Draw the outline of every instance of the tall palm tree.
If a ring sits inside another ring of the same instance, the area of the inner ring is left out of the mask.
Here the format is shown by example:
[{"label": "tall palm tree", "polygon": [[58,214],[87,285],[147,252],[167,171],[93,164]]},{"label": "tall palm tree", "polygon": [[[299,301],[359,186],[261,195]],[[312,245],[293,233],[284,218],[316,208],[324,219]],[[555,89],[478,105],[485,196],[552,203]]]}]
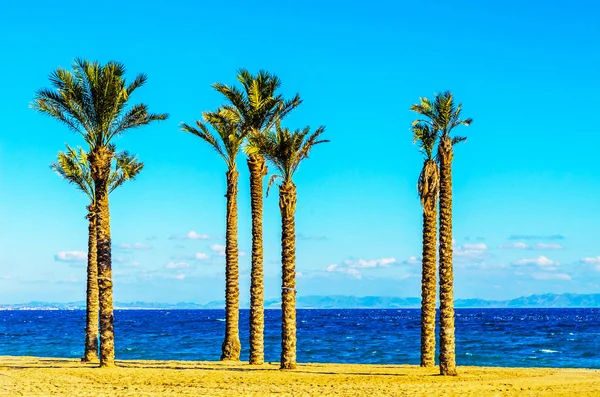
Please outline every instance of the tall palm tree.
[{"label": "tall palm tree", "polygon": [[294,174],[302,161],[308,157],[310,151],[315,145],[330,141],[326,140],[317,140],[324,131],[324,127],[320,127],[311,134],[309,127],[292,132],[286,128],[281,128],[280,122],[276,120],[275,129],[261,135],[253,135],[249,137],[249,144],[246,150],[250,154],[261,154],[273,164],[279,173],[271,177],[267,190],[276,179],[282,179],[279,189],[279,206],[282,219],[282,251],[281,255],[282,261],[282,338],[281,369],[294,369],[296,365],[296,310],[295,229],[296,187],[292,180]]},{"label": "tall palm tree", "polygon": [[435,363],[435,331],[436,309],[436,282],[437,204],[439,192],[439,169],[433,155],[433,151],[438,137],[438,131],[423,123],[419,123],[412,127],[414,142],[418,143],[424,156],[424,162],[418,181],[417,188],[423,209],[422,271],[421,332],[421,367],[433,367]]},{"label": "tall palm tree", "polygon": [[440,313],[440,374],[453,376],[457,375],[456,367],[455,344],[453,277],[452,218],[452,172],[453,146],[467,139],[462,136],[451,136],[452,129],[461,125],[469,126],[472,122],[472,118],[461,119],[462,104],[455,105],[452,93],[447,91],[436,95],[433,103],[426,98],[420,98],[420,103],[412,106],[412,110],[426,117],[424,120],[415,120],[414,125],[421,123],[428,125],[431,129],[439,131],[440,137],[437,154],[440,170],[440,182],[439,205],[440,209],[439,224],[440,233],[439,250]]},{"label": "tall palm tree", "polygon": [[112,286],[111,242],[108,192],[111,164],[114,153],[110,145],[112,139],[131,129],[146,125],[154,121],[167,119],[167,114],[157,114],[149,113],[146,104],[137,104],[126,110],[128,100],[132,93],[147,81],[146,75],[140,74],[128,85],[125,79],[125,67],[122,63],[110,62],[104,65],[77,58],[73,65],[73,71],[57,68],[49,77],[52,88],[38,90],[31,106],[35,109],[60,121],[73,131],[81,135],[89,145],[88,158],[96,196],[95,210],[97,227],[97,251],[100,311],[100,367],[114,367],[114,324]]},{"label": "tall palm tree", "polygon": [[[66,153],[59,151],[57,161],[51,164],[51,168],[67,181],[73,184],[87,195],[91,203],[87,206],[88,213],[86,217],[89,221],[88,230],[87,286],[86,291],[86,330],[84,354],[82,360],[84,362],[98,362],[99,297],[98,288],[97,246],[97,229],[95,209],[95,190],[87,154],[82,148],[74,149],[67,145]],[[114,190],[128,180],[135,178],[143,168],[143,164],[127,152],[122,152],[115,155],[116,161],[111,171],[109,182],[109,193]]]},{"label": "tall palm tree", "polygon": [[[181,122],[182,130],[194,134],[212,146],[226,162],[227,166],[226,179],[227,183],[226,239],[226,328],[225,337],[222,347],[221,360],[239,360],[241,348],[239,334],[239,281],[238,258],[238,208],[237,204],[238,182],[238,174],[236,160],[237,155],[245,137],[244,133],[237,124],[232,122],[218,112],[207,112],[203,114],[204,122],[196,121],[197,128]],[[209,124],[216,131],[218,138],[210,131],[205,123]]]},{"label": "tall palm tree", "polygon": [[[281,95],[275,93],[281,84],[281,80],[276,76],[262,70],[253,75],[245,69],[239,69],[238,74],[238,79],[242,85],[243,90],[218,83],[213,85],[214,89],[223,94],[229,103],[221,108],[220,112],[232,122],[239,123],[239,127],[244,135],[261,135],[272,126],[276,118],[281,119],[301,103],[299,95],[286,102]],[[264,361],[264,294],[262,222],[263,212],[263,179],[267,174],[267,169],[264,157],[259,153],[248,154],[247,162],[250,174],[250,185],[252,224],[251,284],[250,291],[250,364],[261,365]]]}]

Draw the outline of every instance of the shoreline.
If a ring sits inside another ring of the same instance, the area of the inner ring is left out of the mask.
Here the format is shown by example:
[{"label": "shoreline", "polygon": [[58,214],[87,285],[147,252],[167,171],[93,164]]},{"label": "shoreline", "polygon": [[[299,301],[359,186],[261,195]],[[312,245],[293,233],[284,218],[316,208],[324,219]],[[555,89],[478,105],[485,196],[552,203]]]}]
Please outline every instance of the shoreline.
[{"label": "shoreline", "polygon": [[117,360],[117,368],[98,368],[96,364],[81,363],[79,359],[51,358],[23,356],[0,356],[0,395],[55,396],[177,396],[181,395],[212,396],[324,395],[337,396],[366,395],[407,395],[466,395],[489,396],[508,395],[595,396],[600,388],[600,370],[579,368],[516,368],[494,367],[458,367],[459,377],[440,377],[438,367],[422,368],[412,365],[340,364],[319,363],[299,364],[296,370],[280,371],[278,362],[252,366],[244,362]]}]

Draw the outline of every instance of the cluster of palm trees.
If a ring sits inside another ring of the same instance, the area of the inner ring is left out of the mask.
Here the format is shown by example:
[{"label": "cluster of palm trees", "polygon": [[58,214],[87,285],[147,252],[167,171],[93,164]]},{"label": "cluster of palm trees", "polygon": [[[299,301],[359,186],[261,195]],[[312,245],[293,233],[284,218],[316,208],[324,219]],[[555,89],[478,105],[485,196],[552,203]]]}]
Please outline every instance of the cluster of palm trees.
[{"label": "cluster of palm trees", "polygon": [[266,159],[279,171],[271,177],[267,190],[277,178],[281,178],[279,204],[282,220],[282,342],[281,369],[293,369],[296,365],[295,257],[295,238],[294,217],[296,201],[296,191],[292,178],[301,161],[308,157],[310,150],[316,145],[327,141],[317,139],[324,131],[324,126],[311,133],[309,126],[302,130],[291,131],[281,126],[281,120],[302,102],[298,95],[288,101],[275,93],[282,83],[276,76],[261,70],[255,77],[243,68],[237,75],[243,89],[217,83],[212,86],[225,97],[226,103],[215,111],[203,113],[203,120],[197,120],[194,126],[182,122],[181,129],[197,136],[213,147],[226,162],[227,200],[226,231],[226,333],[222,348],[221,360],[239,360],[240,348],[238,319],[239,313],[238,249],[237,234],[237,194],[238,176],[236,158],[243,144],[250,173],[250,183],[252,226],[252,241],[250,321],[250,364],[262,364],[264,360],[264,303],[262,228],[262,209],[263,179],[267,174]]},{"label": "cluster of palm trees", "polygon": [[[431,367],[435,365],[436,282],[437,210],[439,197],[439,273],[440,295],[440,353],[439,358],[441,375],[457,376],[456,369],[454,323],[452,220],[452,172],[453,146],[467,139],[462,136],[452,136],[452,130],[459,125],[469,126],[472,122],[471,118],[461,119],[461,104],[456,105],[451,91],[435,95],[433,102],[426,98],[420,98],[420,103],[411,106],[411,110],[426,118],[414,120],[412,127],[414,142],[418,143],[424,156],[424,162],[417,186],[423,209],[422,283],[421,324],[421,367]],[[433,154],[437,144],[436,159]]]},{"label": "cluster of palm trees", "polygon": [[[221,360],[239,360],[241,348],[239,334],[238,210],[237,205],[238,182],[237,157],[242,148],[246,154],[250,177],[252,237],[250,304],[250,364],[261,365],[264,361],[264,302],[262,224],[264,179],[268,160],[277,172],[270,179],[267,189],[279,178],[279,205],[282,222],[282,340],[281,369],[296,368],[296,309],[295,230],[296,188],[293,175],[315,145],[328,141],[319,139],[325,127],[311,131],[309,127],[293,131],[281,126],[282,119],[303,102],[298,95],[286,101],[277,91],[282,84],[279,78],[262,70],[255,75],[242,68],[237,75],[242,88],[216,83],[212,87],[223,95],[225,102],[217,110],[202,112],[202,118],[193,125],[181,123],[181,130],[194,134],[213,147],[226,163],[226,324]],[[126,108],[131,94],[146,82],[147,77],[141,73],[129,85],[124,78],[125,66],[111,61],[104,65],[77,58],[71,71],[59,67],[49,76],[52,88],[39,90],[32,104],[33,108],[58,120],[83,137],[90,149],[68,147],[50,167],[86,194],[89,200],[86,217],[89,221],[85,349],[82,361],[99,362],[101,367],[114,366],[114,344],[109,194],[128,180],[135,178],[144,167],[135,156],[126,151],[118,153],[112,139],[128,130],[166,119],[169,115],[150,113],[146,105],[139,104]],[[456,105],[450,91],[435,96],[434,101],[424,98],[410,108],[425,118],[416,120],[412,126],[414,141],[418,143],[424,156],[423,167],[418,180],[418,191],[423,209],[421,366],[432,367],[435,360],[437,211],[439,203],[440,366],[441,375],[456,375],[454,331],[452,243],[452,174],[453,146],[467,138],[450,134],[458,125],[470,125],[471,119],[461,119],[461,105]]]},{"label": "cluster of palm trees", "polygon": [[[194,126],[182,123],[180,128],[197,136],[212,146],[227,164],[226,259],[226,330],[220,360],[239,360],[241,347],[239,337],[239,291],[237,225],[237,196],[238,176],[236,158],[241,148],[246,152],[250,176],[252,231],[250,334],[250,364],[262,364],[264,360],[264,321],[262,219],[263,180],[267,173],[266,161],[270,162],[278,172],[271,177],[267,190],[276,179],[282,179],[279,188],[279,204],[282,220],[282,342],[281,369],[296,368],[295,253],[295,235],[294,218],[296,203],[296,189],[292,176],[314,146],[328,140],[318,140],[325,127],[320,127],[313,132],[308,128],[292,131],[281,126],[282,119],[302,102],[298,95],[288,101],[276,92],[282,83],[277,77],[262,70],[255,76],[242,68],[238,76],[242,89],[217,83],[212,86],[225,97],[226,103],[213,112],[204,112]],[[82,361],[95,362],[99,359],[101,368],[114,366],[114,341],[109,194],[126,181],[135,177],[144,167],[135,157],[127,152],[117,153],[112,139],[128,130],[166,119],[169,115],[150,113],[146,105],[138,104],[126,109],[130,95],[147,81],[142,73],[127,85],[124,64],[111,61],[104,65],[77,58],[71,71],[59,67],[49,76],[52,88],[39,90],[32,104],[33,108],[58,120],[83,137],[90,149],[67,147],[67,152],[60,152],[52,168],[69,182],[74,184],[88,196],[90,203],[87,207],[89,224],[86,329],[85,351]],[[98,330],[100,330],[100,348],[98,353]]]}]

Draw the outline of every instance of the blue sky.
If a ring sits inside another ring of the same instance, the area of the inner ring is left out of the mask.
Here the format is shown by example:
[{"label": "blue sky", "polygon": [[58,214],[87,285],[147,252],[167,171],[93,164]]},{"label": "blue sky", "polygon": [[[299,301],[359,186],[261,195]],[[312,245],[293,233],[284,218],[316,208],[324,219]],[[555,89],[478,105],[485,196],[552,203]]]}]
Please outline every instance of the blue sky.
[{"label": "blue sky", "polygon": [[[556,292],[600,293],[600,255],[599,224],[600,170],[597,159],[600,131],[593,118],[600,105],[599,5],[595,2],[508,1],[491,3],[475,1],[349,2],[344,3],[307,1],[215,2],[103,2],[101,8],[69,0],[56,7],[47,2],[4,0],[0,6],[0,40],[3,86],[0,107],[0,304],[36,300],[65,301],[84,300],[86,239],[85,196],[50,171],[49,165],[65,144],[82,145],[84,141],[53,120],[28,108],[36,89],[48,86],[47,76],[56,66],[69,67],[75,57],[126,63],[130,78],[140,72],[148,73],[149,81],[131,100],[148,104],[153,111],[170,113],[170,120],[131,132],[116,141],[118,148],[133,151],[147,165],[137,180],[115,191],[111,198],[115,299],[171,302],[223,300],[224,290],[224,259],[225,163],[199,138],[179,131],[179,121],[191,122],[223,102],[209,86],[216,81],[233,85],[237,68],[265,69],[281,77],[285,96],[300,93],[305,102],[283,123],[290,128],[325,125],[328,144],[317,147],[298,172],[297,245],[298,294],[325,294],[418,296],[420,292],[421,210],[415,186],[423,159],[411,141],[410,124],[415,117],[407,108],[420,97],[451,89],[475,123],[461,131],[469,140],[455,149],[454,182],[455,291],[458,298],[504,299],[532,293]],[[280,221],[276,194],[265,200],[264,235],[267,298],[277,297],[279,290]],[[251,242],[247,168],[242,154],[238,161],[240,173],[240,250],[249,254]],[[249,300],[249,255],[240,256],[242,301]]]}]

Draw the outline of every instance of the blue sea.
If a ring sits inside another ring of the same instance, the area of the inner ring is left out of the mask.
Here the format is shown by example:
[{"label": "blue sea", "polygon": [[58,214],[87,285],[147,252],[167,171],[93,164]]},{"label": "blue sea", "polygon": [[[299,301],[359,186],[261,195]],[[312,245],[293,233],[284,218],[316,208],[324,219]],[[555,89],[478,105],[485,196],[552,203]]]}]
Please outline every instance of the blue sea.
[{"label": "blue sea", "polygon": [[[575,367],[600,368],[600,309],[456,309],[457,365],[524,367]],[[328,310],[298,309],[298,362],[374,363],[379,364],[419,364],[420,323],[420,312],[416,309],[378,309]],[[224,310],[119,310],[115,313],[116,359],[197,360],[218,360],[224,331]],[[0,355],[60,357],[80,358],[83,352],[85,311],[0,311]],[[267,361],[275,362],[279,360],[280,348],[280,310],[266,310],[265,350]],[[240,329],[243,361],[248,358],[248,310],[240,310]]]}]

